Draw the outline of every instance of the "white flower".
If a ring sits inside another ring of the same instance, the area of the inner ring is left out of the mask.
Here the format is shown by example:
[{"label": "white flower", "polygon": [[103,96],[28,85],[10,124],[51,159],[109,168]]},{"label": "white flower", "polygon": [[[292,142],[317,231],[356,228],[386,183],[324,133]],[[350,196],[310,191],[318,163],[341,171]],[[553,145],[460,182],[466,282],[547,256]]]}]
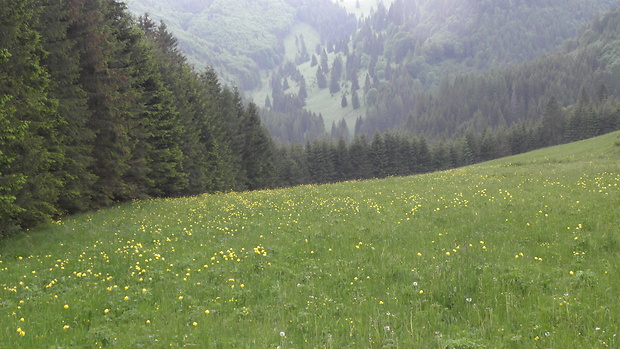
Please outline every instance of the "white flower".
[{"label": "white flower", "polygon": [[285,337],[285,332],[281,331],[280,334],[281,337]]}]

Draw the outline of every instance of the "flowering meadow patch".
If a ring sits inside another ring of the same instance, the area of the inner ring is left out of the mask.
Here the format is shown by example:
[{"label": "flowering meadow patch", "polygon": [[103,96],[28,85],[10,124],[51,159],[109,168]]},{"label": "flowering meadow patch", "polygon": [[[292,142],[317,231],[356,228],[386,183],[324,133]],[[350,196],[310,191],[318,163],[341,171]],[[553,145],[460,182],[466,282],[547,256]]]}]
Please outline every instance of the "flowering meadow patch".
[{"label": "flowering meadow patch", "polygon": [[0,347],[12,348],[67,347],[225,347],[294,348],[352,347],[567,348],[572,347],[619,348],[620,158],[609,146],[618,134],[460,169],[420,176],[264,191],[210,195],[176,199],[139,201],[99,212],[63,218],[53,224],[2,242],[0,252]]}]

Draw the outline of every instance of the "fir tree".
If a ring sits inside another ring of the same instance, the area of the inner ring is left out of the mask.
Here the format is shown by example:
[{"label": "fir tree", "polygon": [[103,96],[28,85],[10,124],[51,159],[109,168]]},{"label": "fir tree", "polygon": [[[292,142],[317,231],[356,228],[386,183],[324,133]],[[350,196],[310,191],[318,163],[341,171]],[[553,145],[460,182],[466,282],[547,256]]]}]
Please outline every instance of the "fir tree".
[{"label": "fir tree", "polygon": [[127,199],[128,189],[127,184],[123,178],[129,168],[129,161],[131,157],[131,140],[129,134],[129,128],[131,116],[131,101],[135,96],[131,86],[131,80],[126,78],[130,72],[126,69],[129,56],[121,36],[120,27],[127,18],[122,15],[125,6],[114,1],[92,1],[68,0],[68,6],[71,22],[67,37],[75,42],[75,49],[79,53],[81,73],[78,82],[88,95],[88,109],[90,116],[86,126],[95,134],[92,151],[93,163],[88,170],[98,177],[92,188],[94,206],[98,207],[109,204],[116,200]]},{"label": "fir tree", "polygon": [[273,145],[269,136],[266,130],[261,124],[257,108],[254,103],[249,103],[245,112],[245,117],[243,123],[243,132],[245,139],[245,144],[243,154],[243,163],[247,178],[247,188],[251,190],[272,187],[274,178]]},{"label": "fir tree", "polygon": [[57,102],[50,97],[50,78],[41,65],[41,59],[44,55],[41,39],[35,29],[38,22],[37,12],[32,10],[37,4],[30,0],[21,0],[11,1],[1,0],[0,23],[2,30],[0,41],[0,115],[0,194],[0,235],[13,233],[17,227],[28,228],[45,221],[53,214],[57,213],[56,203],[62,183],[59,173],[64,161],[64,150],[57,130],[60,122],[56,108]]},{"label": "fir tree", "polygon": [[339,85],[341,74],[342,76],[342,58],[338,55],[334,60],[332,67],[330,81],[330,94],[334,94],[340,91],[340,83]]},{"label": "fir tree", "polygon": [[43,46],[47,54],[43,59],[42,63],[50,74],[50,96],[58,101],[58,113],[61,121],[57,127],[65,154],[65,160],[59,174],[63,182],[63,187],[60,191],[57,205],[62,212],[73,213],[91,209],[91,191],[93,184],[97,178],[89,169],[93,163],[92,152],[94,137],[93,131],[86,126],[91,115],[88,109],[88,97],[84,90],[79,86],[78,81],[80,74],[80,57],[76,52],[74,40],[69,39],[67,35],[71,25],[67,3],[60,1],[47,0],[42,2],[43,8],[37,31],[42,34]]},{"label": "fir tree", "polygon": [[308,94],[306,88],[306,82],[304,77],[302,76],[300,80],[300,85],[298,93],[298,95],[301,100],[305,100],[308,96]]},{"label": "fir tree", "polygon": [[317,69],[316,77],[317,81],[317,84],[318,88],[323,89],[327,87],[327,82],[326,77],[321,66],[320,65]]},{"label": "fir tree", "polygon": [[314,66],[318,65],[318,62],[316,58],[316,55],[312,55],[311,62],[311,67],[316,67]]},{"label": "fir tree", "polygon": [[367,179],[373,177],[373,165],[370,160],[370,151],[368,143],[364,135],[357,134],[354,139],[350,147],[351,171],[354,179]]},{"label": "fir tree", "polygon": [[377,131],[374,135],[372,140],[370,144],[370,155],[371,161],[373,168],[373,176],[377,178],[384,178],[387,174],[386,167],[387,169],[387,157],[384,140],[382,135]]},{"label": "fir tree", "polygon": [[542,128],[542,137],[541,141],[546,145],[555,145],[561,143],[564,137],[565,131],[565,121],[559,105],[555,96],[552,96],[547,104],[542,120],[543,123]]},{"label": "fir tree", "polygon": [[325,50],[321,50],[320,55],[321,60],[320,63],[322,69],[325,75],[329,73],[329,63],[327,53]]},{"label": "fir tree", "polygon": [[359,97],[357,93],[357,91],[353,90],[351,98],[352,102],[351,101],[353,109],[359,109],[360,107],[360,102]]}]

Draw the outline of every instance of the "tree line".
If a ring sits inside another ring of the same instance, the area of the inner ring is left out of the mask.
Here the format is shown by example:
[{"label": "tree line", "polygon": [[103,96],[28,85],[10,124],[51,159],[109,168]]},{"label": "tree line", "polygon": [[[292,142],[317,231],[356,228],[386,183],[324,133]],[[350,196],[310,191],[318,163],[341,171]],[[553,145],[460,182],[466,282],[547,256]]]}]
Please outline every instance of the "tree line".
[{"label": "tree line", "polygon": [[561,108],[555,96],[549,99],[541,116],[535,120],[520,122],[508,127],[487,128],[481,132],[467,131],[461,135],[449,138],[442,137],[430,143],[424,135],[412,136],[405,132],[391,131],[375,132],[371,139],[364,134],[356,134],[352,142],[347,142],[343,136],[338,139],[324,138],[306,143],[305,147],[298,145],[278,148],[276,165],[277,183],[284,186],[327,183],[341,181],[411,175],[460,167],[494,159],[522,153],[544,147],[590,138],[620,129],[620,101],[607,96],[602,100],[590,98],[583,89],[578,103],[570,108]]}]

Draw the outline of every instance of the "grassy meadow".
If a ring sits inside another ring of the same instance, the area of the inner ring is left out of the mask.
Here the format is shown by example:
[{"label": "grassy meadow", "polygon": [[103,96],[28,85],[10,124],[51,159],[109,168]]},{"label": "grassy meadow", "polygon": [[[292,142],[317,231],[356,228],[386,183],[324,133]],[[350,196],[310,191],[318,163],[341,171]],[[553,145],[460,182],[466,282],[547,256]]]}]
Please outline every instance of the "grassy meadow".
[{"label": "grassy meadow", "polygon": [[618,132],[601,137],[445,172],[417,176],[242,193],[226,193],[177,199],[138,201],[102,211],[63,218],[53,224],[0,242],[0,348],[174,348],[178,347],[223,348],[620,348],[620,151]]}]

